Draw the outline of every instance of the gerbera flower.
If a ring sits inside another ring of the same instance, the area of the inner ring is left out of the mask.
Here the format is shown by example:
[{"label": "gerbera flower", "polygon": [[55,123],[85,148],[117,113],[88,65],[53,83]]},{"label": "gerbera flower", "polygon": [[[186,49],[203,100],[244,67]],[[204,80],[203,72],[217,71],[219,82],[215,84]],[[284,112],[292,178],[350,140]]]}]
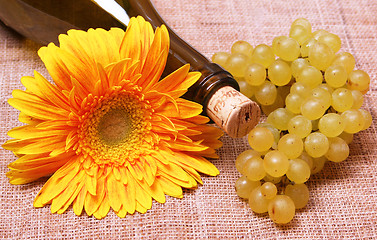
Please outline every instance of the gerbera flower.
[{"label": "gerbera flower", "polygon": [[12,170],[7,173],[11,184],[25,184],[45,176],[52,175],[35,198],[34,206],[39,208],[51,203],[51,212],[64,213],[71,204],[75,214],[80,215],[85,208],[86,213],[100,219],[106,216],[111,207],[119,217],[136,212],[145,213],[152,205],[152,198],[161,203],[165,203],[165,195],[182,198],[182,188],[196,188],[197,182],[202,183],[199,172],[214,176],[219,173],[215,166],[204,157],[216,158],[215,149],[221,146],[219,139],[223,131],[206,124],[209,119],[201,115],[202,105],[180,98],[201,75],[196,72],[189,72],[189,66],[185,65],[162,80],[160,78],[165,66],[169,49],[169,35],[165,26],[158,27],[154,33],[150,24],[141,17],[132,18],[126,32],[117,28],[106,31],[102,29],[91,29],[87,31],[71,30],[65,35],[59,35],[60,48],[51,43],[40,49],[38,53],[50,74],[55,84],[52,84],[37,72],[31,77],[24,77],[20,80],[27,90],[14,90],[8,103],[20,111],[19,121],[26,124],[11,130],[7,133],[12,139],[3,144],[3,148],[13,151],[19,158],[8,166]]}]

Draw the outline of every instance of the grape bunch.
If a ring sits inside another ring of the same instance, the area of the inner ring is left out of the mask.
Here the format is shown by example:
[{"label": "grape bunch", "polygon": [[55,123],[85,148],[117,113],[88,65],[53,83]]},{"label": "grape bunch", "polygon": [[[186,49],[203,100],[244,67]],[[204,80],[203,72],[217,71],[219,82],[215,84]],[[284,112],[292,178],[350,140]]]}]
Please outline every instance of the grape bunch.
[{"label": "grape bunch", "polygon": [[212,61],[222,66],[232,74],[239,83],[241,92],[258,103],[267,117],[267,121],[259,124],[248,134],[248,141],[251,148],[241,153],[237,158],[235,164],[241,176],[235,183],[237,195],[242,198],[248,199],[250,208],[257,213],[267,213],[275,223],[282,224],[290,222],[293,218],[296,210],[305,207],[309,199],[309,190],[305,184],[312,175],[321,171],[327,161],[338,162],[344,161],[349,156],[349,146],[354,134],[366,129],[372,124],[372,118],[369,112],[361,108],[364,100],[364,94],[369,90],[370,78],[366,72],[355,69],[355,60],[352,54],[345,52],[338,52],[341,47],[341,40],[338,36],[323,29],[312,32],[311,24],[307,19],[299,18],[292,23],[288,36],[278,36],[274,38],[271,46],[263,44],[252,47],[247,41],[238,41],[233,44],[230,53],[218,52],[213,55]]}]

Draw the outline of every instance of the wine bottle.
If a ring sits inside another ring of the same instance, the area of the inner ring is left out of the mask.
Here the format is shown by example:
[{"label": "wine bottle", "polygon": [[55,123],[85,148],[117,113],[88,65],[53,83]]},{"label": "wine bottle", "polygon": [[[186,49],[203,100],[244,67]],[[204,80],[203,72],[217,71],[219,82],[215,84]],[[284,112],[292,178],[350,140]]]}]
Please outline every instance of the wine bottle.
[{"label": "wine bottle", "polygon": [[203,112],[207,115],[219,126],[232,137],[243,137],[259,122],[260,110],[257,104],[239,92],[239,85],[230,74],[217,64],[211,62],[177,35],[161,17],[150,0],[66,0],[62,1],[50,0],[9,0],[0,2],[0,19],[8,26],[27,37],[43,44],[51,42],[57,43],[58,35],[70,29],[84,29],[100,27],[106,29],[113,27],[125,28],[130,17],[141,15],[155,28],[163,24],[168,27],[170,38],[170,49],[164,76],[184,65],[189,63],[192,71],[200,71],[203,75],[187,92],[184,97],[199,103],[203,105]]}]

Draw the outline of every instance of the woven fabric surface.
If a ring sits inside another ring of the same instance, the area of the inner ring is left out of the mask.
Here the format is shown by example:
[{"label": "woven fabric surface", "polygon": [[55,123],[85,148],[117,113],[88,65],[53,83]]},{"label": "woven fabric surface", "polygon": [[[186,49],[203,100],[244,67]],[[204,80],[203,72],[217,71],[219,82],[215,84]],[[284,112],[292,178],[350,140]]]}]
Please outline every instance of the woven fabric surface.
[{"label": "woven fabric surface", "polygon": [[[364,108],[372,114],[373,122],[370,128],[355,135],[354,140],[350,145],[350,155],[347,160],[341,163],[327,163],[323,171],[311,177],[308,183],[310,198],[308,205],[303,209],[297,211],[292,223],[280,226],[273,223],[266,214],[254,214],[248,206],[247,202],[237,197],[234,188],[234,181],[240,176],[235,167],[234,162],[238,154],[248,148],[247,138],[233,139],[225,134],[222,138],[224,145],[218,152],[221,158],[213,161],[220,171],[220,175],[216,177],[202,176],[204,184],[193,190],[185,190],[183,199],[168,197],[165,205],[154,202],[152,208],[145,214],[136,213],[120,219],[112,210],[102,221],[86,215],[76,216],[71,209],[61,215],[50,213],[50,207],[36,209],[32,207],[34,198],[47,179],[43,179],[30,184],[18,186],[11,185],[5,175],[8,164],[17,158],[10,152],[0,148],[0,239],[199,239],[232,239],[236,238],[261,239],[377,239],[377,139],[376,135],[377,121],[377,60],[376,56],[377,42],[377,2],[373,0],[346,1],[334,0],[313,0],[309,1],[281,0],[270,1],[254,0],[190,0],[154,0],[155,5],[168,24],[184,39],[209,58],[217,51],[228,51],[235,40],[246,40],[254,46],[263,43],[271,45],[274,36],[288,35],[290,25],[297,17],[306,17],[312,24],[313,30],[324,29],[338,35],[342,41],[342,50],[352,53],[356,60],[356,68],[366,71],[371,76],[371,87],[365,98]],[[18,125],[18,112],[7,103],[13,89],[22,88],[20,81],[21,76],[32,76],[35,69],[46,77],[48,74],[36,53],[40,46],[0,24],[0,144],[8,140],[7,131]]]}]

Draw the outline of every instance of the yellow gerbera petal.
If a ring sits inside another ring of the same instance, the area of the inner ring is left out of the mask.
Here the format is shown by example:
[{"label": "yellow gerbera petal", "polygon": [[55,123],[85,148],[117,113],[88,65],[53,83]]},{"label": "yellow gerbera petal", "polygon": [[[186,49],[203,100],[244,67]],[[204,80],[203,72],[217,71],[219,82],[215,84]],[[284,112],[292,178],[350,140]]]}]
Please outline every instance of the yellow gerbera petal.
[{"label": "yellow gerbera petal", "polygon": [[61,214],[72,206],[75,215],[81,215],[84,209],[87,215],[100,219],[104,218],[111,208],[120,218],[135,212],[144,213],[152,207],[152,199],[163,204],[166,200],[165,195],[181,198],[183,194],[182,188],[196,188],[198,183],[202,183],[199,172],[213,176],[219,173],[216,167],[204,157],[217,157],[215,149],[221,146],[219,139],[222,133],[219,129],[206,124],[210,119],[201,115],[202,105],[180,98],[200,77],[200,73],[189,73],[189,64],[182,67],[160,81],[169,51],[169,35],[165,26],[158,27],[154,33],[151,25],[142,18],[138,17],[131,19],[126,32],[116,28],[106,31],[102,29],[91,29],[87,31],[70,30],[67,35],[60,35],[60,48],[52,44],[40,49],[38,53],[54,81],[52,84],[38,73],[34,72],[34,77],[25,77],[21,80],[26,90],[14,90],[12,98],[7,102],[21,111],[19,120],[26,124],[9,131],[8,135],[13,138],[3,144],[3,148],[13,151],[21,158],[8,165],[10,170],[7,174],[12,184],[21,184],[33,181],[43,176],[52,175],[35,198],[34,206],[39,208],[51,203],[51,212]]}]

